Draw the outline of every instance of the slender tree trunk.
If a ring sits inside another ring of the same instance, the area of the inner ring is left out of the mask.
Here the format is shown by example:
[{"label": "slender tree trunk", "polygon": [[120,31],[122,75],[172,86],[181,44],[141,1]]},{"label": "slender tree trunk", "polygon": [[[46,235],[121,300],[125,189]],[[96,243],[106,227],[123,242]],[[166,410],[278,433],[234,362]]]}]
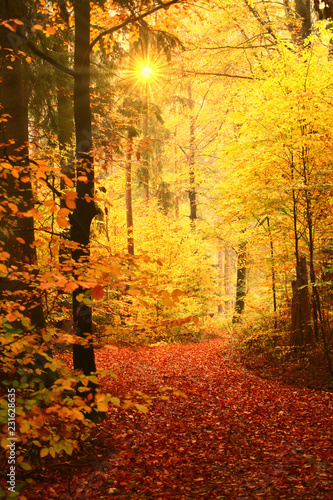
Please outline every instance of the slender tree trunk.
[{"label": "slender tree trunk", "polygon": [[[275,264],[274,247],[272,235],[270,227],[270,220],[268,216],[267,219],[267,224],[270,243],[271,265],[272,286],[273,306],[274,313],[276,314],[277,310],[276,286],[276,277]],[[274,328],[277,329],[277,319],[275,318],[274,324]]]},{"label": "slender tree trunk", "polygon": [[223,276],[224,262],[224,258],[223,258],[225,251],[221,248],[218,252],[218,259],[219,279],[219,289],[220,291],[219,296],[220,294],[219,300],[220,298],[218,305],[218,313],[222,313],[223,311],[221,296],[223,288]]},{"label": "slender tree trunk", "polygon": [[[321,333],[323,345],[324,354],[326,358],[330,375],[333,376],[333,372],[332,361],[327,339],[321,308],[321,304],[317,286],[314,261],[314,248],[313,225],[313,219],[311,197],[308,187],[308,176],[307,169],[306,152],[303,147],[302,155],[303,159],[303,174],[305,186],[306,214],[309,240],[310,280],[311,284],[312,304],[312,308],[314,328],[314,332],[316,341],[319,341],[319,328]],[[309,342],[312,340],[309,337]]]},{"label": "slender tree trunk", "polygon": [[[294,240],[296,264],[296,280],[292,282],[292,289],[293,293],[291,310],[292,322],[291,328],[292,332],[292,344],[297,347],[301,347],[308,342],[312,335],[310,321],[310,305],[308,289],[308,281],[306,259],[300,256],[299,247],[298,213],[298,201],[295,189],[293,187],[292,192],[293,214]],[[292,158],[291,173],[292,182],[294,182],[295,167]]]},{"label": "slender tree trunk", "polygon": [[296,347],[302,347],[306,344],[310,343],[312,335],[312,331],[310,322],[311,320],[311,315],[308,285],[308,279],[306,257],[301,257],[296,268],[296,281],[292,282],[293,293],[292,306],[292,321],[293,343]]},{"label": "slender tree trunk", "polygon": [[[37,263],[36,250],[34,242],[34,218],[23,215],[33,209],[34,203],[30,174],[28,144],[28,98],[25,82],[24,67],[19,54],[15,34],[4,26],[0,26],[0,95],[1,113],[7,117],[1,124],[0,156],[1,160],[0,175],[1,182],[0,189],[1,206],[4,210],[0,230],[0,249],[6,251],[10,255],[6,264],[8,268],[8,276],[1,279],[0,297],[2,301],[7,300],[13,304],[13,313],[17,304],[25,306],[25,314],[31,319],[32,327],[45,327],[43,312],[38,287],[36,267]],[[16,19],[20,19],[25,13],[25,3],[21,0],[9,0],[0,3],[0,17],[2,21]],[[9,60],[12,50],[15,55],[15,61]]]},{"label": "slender tree trunk", "polygon": [[[64,174],[71,179],[74,179],[75,173],[73,170],[72,155],[69,147],[72,142],[73,128],[73,111],[71,91],[71,82],[68,76],[57,72],[57,97],[58,119],[58,134],[59,148],[63,155],[61,161],[61,173]],[[66,185],[61,177],[61,189],[63,189]]]},{"label": "slender tree trunk", "polygon": [[318,316],[320,309],[320,301],[318,291],[316,285],[316,280],[314,264],[314,248],[313,229],[312,214],[311,197],[309,191],[307,187],[308,183],[307,169],[304,148],[303,150],[303,171],[305,186],[306,216],[308,229],[309,243],[309,255],[310,277],[311,286],[312,304],[312,308],[314,331],[315,339],[318,340],[319,338],[319,331]]},{"label": "slender tree trunk", "polygon": [[[94,201],[94,169],[92,155],[92,134],[89,84],[90,80],[89,45],[90,31],[90,0],[75,0],[75,48],[74,63],[76,75],[74,83],[74,110],[76,141],[76,162],[77,190],[76,207],[70,217],[71,225],[71,240],[77,243],[77,247],[72,253],[73,260],[78,265],[76,273],[80,274],[90,255],[90,229],[91,223],[97,211]],[[85,292],[80,286],[73,294],[73,320],[76,326],[76,335],[89,341],[86,346],[75,344],[73,348],[73,355],[74,369],[82,370],[84,374],[88,375],[96,371],[94,351],[91,339],[92,333],[92,311],[91,307],[78,300],[78,295]]]},{"label": "slender tree trunk", "polygon": [[238,254],[237,267],[236,297],[235,309],[232,322],[236,323],[240,321],[240,317],[243,312],[245,307],[246,289],[246,242],[242,242],[239,246]]},{"label": "slender tree trunk", "polygon": [[225,252],[224,275],[224,290],[226,297],[225,303],[224,304],[225,310],[227,313],[231,312],[232,308],[232,278],[231,280],[232,272],[232,249],[230,248],[225,248]]},{"label": "slender tree trunk", "polygon": [[148,127],[149,109],[148,90],[146,82],[145,97],[145,106],[143,118],[143,133],[144,145],[143,158],[142,171],[143,193],[143,198],[146,204],[149,200],[149,159],[148,136]]},{"label": "slender tree trunk", "polygon": [[127,233],[127,242],[128,254],[134,255],[134,225],[133,221],[132,198],[132,152],[133,148],[132,137],[131,129],[129,127],[128,134],[128,147],[126,159],[126,211]]},{"label": "slender tree trunk", "polygon": [[195,226],[195,222],[197,218],[197,207],[196,194],[195,171],[195,120],[193,112],[193,108],[194,106],[192,98],[192,91],[191,84],[189,84],[188,91],[188,95],[190,114],[190,126],[189,149],[189,156],[188,160],[189,166],[189,191],[190,213],[190,219],[192,230]]},{"label": "slender tree trunk", "polygon": [[[61,173],[67,176],[70,181],[74,182],[75,176],[73,160],[73,154],[70,148],[70,144],[72,143],[73,127],[73,109],[71,91],[71,82],[68,76],[58,71],[56,75],[57,81],[57,99],[58,121],[58,136],[59,148],[62,156],[60,162]],[[66,262],[70,254],[70,252],[66,244],[66,240],[65,238],[60,241],[59,258],[59,262],[62,263]],[[69,181],[66,182],[62,176],[60,179],[60,186],[61,192],[68,185]],[[64,198],[60,198],[60,208],[66,208],[66,203]]]},{"label": "slender tree trunk", "polygon": [[174,137],[175,142],[174,145],[174,163],[175,183],[175,212],[176,218],[179,218],[179,190],[178,171],[177,150],[177,145],[176,141],[177,137],[177,126],[175,126]]}]

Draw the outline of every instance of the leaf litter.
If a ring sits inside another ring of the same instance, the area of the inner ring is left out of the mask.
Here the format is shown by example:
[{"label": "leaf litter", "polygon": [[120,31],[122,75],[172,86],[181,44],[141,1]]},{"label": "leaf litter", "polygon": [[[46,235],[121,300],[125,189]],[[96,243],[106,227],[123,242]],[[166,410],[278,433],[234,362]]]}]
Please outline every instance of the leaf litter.
[{"label": "leaf litter", "polygon": [[[120,406],[110,405],[106,419],[95,427],[90,444],[85,442],[86,458],[70,459],[44,470],[44,477],[32,483],[24,494],[27,499],[56,498],[63,500],[80,499],[126,499],[130,500],[161,499],[169,500],[206,499],[333,500],[333,398],[331,393],[291,387],[259,378],[230,361],[228,342],[220,339],[198,344],[182,345],[163,345],[152,348],[131,349],[127,348],[96,350],[97,367],[101,370],[117,370],[117,379],[106,375],[101,380],[101,388],[121,400],[135,400],[137,404],[126,410]],[[149,409],[149,414],[141,411],[140,405]]]}]

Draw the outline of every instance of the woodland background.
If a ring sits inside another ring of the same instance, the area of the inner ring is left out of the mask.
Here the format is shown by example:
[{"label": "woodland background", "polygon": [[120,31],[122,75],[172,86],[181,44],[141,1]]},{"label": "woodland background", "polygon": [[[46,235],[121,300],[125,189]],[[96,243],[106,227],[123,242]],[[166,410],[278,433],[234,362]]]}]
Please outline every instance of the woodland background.
[{"label": "woodland background", "polygon": [[[34,458],[76,453],[93,425],[113,405],[147,411],[144,401],[130,398],[124,402],[99,388],[94,351],[102,346],[150,346],[196,342],[228,334],[238,359],[264,376],[283,376],[286,381],[330,390],[333,376],[332,297],[332,83],[332,2],[244,0],[240,2],[172,1],[9,0],[0,2],[0,126],[0,175],[1,385],[0,416],[3,427],[2,447],[6,448],[7,386],[16,388],[17,463],[23,471],[31,469]],[[72,348],[74,373],[64,362]]]}]

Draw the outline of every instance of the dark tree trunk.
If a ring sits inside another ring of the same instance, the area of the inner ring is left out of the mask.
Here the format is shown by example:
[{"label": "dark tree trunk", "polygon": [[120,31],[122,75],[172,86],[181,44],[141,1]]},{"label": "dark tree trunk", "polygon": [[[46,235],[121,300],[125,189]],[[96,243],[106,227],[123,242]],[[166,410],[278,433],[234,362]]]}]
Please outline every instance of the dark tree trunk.
[{"label": "dark tree trunk", "polygon": [[232,323],[236,323],[240,321],[241,314],[243,313],[245,307],[246,289],[246,242],[244,242],[239,245],[237,265],[237,271],[236,294],[236,298],[235,309],[233,317]]},{"label": "dark tree trunk", "polygon": [[[40,296],[38,290],[36,264],[37,266],[36,249],[34,243],[34,218],[22,215],[34,208],[34,202],[30,176],[28,150],[28,102],[25,82],[24,67],[19,55],[16,35],[5,27],[0,25],[0,95],[1,113],[7,115],[6,120],[1,123],[0,157],[2,162],[0,173],[1,187],[0,191],[1,203],[6,212],[3,216],[0,231],[0,248],[10,254],[7,264],[9,269],[8,278],[1,278],[1,300],[7,299],[14,304],[15,302],[25,306],[25,314],[30,318],[33,327],[44,327],[44,319]],[[0,4],[0,19],[5,20],[19,19],[25,14],[24,1],[18,0],[9,0]],[[15,61],[10,60],[12,50],[15,55]],[[10,271],[11,265],[15,267]]]},{"label": "dark tree trunk", "polygon": [[295,8],[298,19],[301,19],[301,24],[299,32],[299,37],[303,42],[311,33],[312,28],[311,15],[311,4],[310,0],[295,0]]},{"label": "dark tree trunk", "polygon": [[[71,240],[77,243],[77,247],[72,253],[73,260],[78,264],[77,273],[81,272],[90,255],[90,229],[91,223],[97,211],[94,201],[94,169],[92,155],[92,138],[90,96],[89,86],[90,82],[89,40],[90,36],[90,0],[75,0],[75,48],[74,65],[76,74],[74,84],[74,111],[76,138],[76,162],[77,190],[76,207],[70,217],[71,225]],[[75,344],[73,348],[73,355],[74,369],[81,370],[84,374],[88,375],[96,371],[94,352],[92,341],[92,311],[91,307],[77,300],[78,295],[85,292],[80,286],[73,294],[73,320],[76,326],[76,335],[87,340],[87,346]]]},{"label": "dark tree trunk", "polygon": [[[273,308],[275,315],[277,311],[276,285],[276,277],[275,262],[274,249],[274,245],[271,231],[270,226],[270,220],[268,216],[267,219],[267,223],[269,238],[270,243],[271,265],[272,286]],[[274,327],[276,330],[277,326],[277,322],[276,317],[274,323]]]},{"label": "dark tree trunk", "polygon": [[292,344],[297,347],[302,347],[306,344],[310,343],[312,338],[311,319],[310,301],[309,297],[307,265],[305,257],[301,257],[296,267],[296,280],[292,282],[293,295],[292,302]]},{"label": "dark tree trunk", "polygon": [[[292,346],[300,347],[309,342],[312,336],[310,304],[308,286],[308,279],[306,258],[300,256],[299,246],[300,232],[298,228],[298,213],[299,201],[295,188],[292,189],[293,213],[293,220],[294,238],[296,265],[296,280],[292,282],[292,289],[293,291],[291,317],[292,321],[291,329],[292,333]],[[291,178],[294,183],[295,166],[292,157],[291,170]]]}]

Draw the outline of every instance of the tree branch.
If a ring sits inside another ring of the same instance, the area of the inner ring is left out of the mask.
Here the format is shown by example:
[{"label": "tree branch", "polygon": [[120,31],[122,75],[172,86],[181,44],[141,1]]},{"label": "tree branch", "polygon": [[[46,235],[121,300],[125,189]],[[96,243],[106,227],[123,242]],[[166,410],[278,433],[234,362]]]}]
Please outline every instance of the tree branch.
[{"label": "tree branch", "polygon": [[17,33],[14,35],[23,43],[36,55],[40,57],[51,64],[60,71],[65,73],[73,77],[75,77],[75,72],[71,69],[65,66],[54,59],[53,57],[37,48],[27,37],[21,34]]},{"label": "tree branch", "polygon": [[183,0],[170,0],[164,3],[160,1],[158,6],[142,14],[138,15],[133,15],[128,18],[120,24],[102,32],[91,42],[89,49],[90,52],[96,44],[104,37],[117,31],[132,23],[139,21],[163,8],[167,8],[174,4],[180,3]]},{"label": "tree branch", "polygon": [[201,72],[184,70],[183,72],[189,74],[200,75],[215,76],[219,76],[233,78],[237,78],[254,80],[255,78],[250,76],[240,75],[236,75],[225,73],[205,72]]},{"label": "tree branch", "polygon": [[266,21],[263,19],[262,18],[256,9],[250,4],[248,0],[244,0],[245,5],[246,5],[249,10],[257,20],[260,24],[260,25],[264,27],[271,36],[277,41],[277,38],[274,32],[270,26],[268,21]]}]

